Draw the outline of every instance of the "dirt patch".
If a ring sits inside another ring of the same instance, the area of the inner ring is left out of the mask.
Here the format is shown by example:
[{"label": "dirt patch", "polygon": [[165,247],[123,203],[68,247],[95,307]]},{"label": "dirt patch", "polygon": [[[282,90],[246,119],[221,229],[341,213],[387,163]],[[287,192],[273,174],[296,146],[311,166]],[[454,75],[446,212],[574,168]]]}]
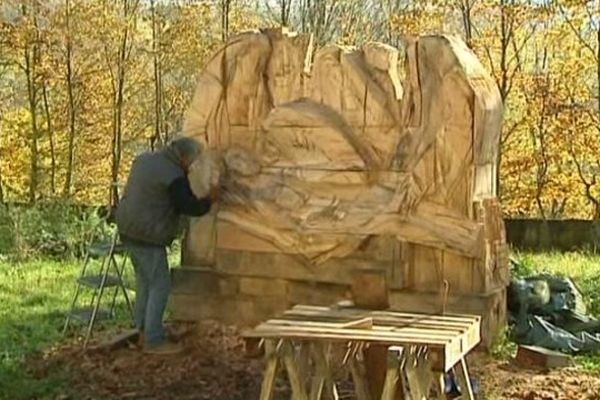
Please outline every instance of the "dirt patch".
[{"label": "dirt patch", "polygon": [[[186,351],[179,355],[165,357],[145,355],[134,346],[105,353],[83,353],[78,346],[73,345],[54,349],[43,356],[30,360],[29,368],[37,377],[43,377],[51,370],[58,367],[67,368],[73,377],[69,395],[65,394],[61,399],[147,399],[250,400],[259,398],[263,361],[245,358],[243,344],[236,329],[215,324],[204,324],[197,327],[190,325],[178,326],[180,339],[184,344]],[[485,400],[506,399],[539,400],[600,400],[600,375],[588,373],[576,368],[571,368],[547,372],[520,368],[510,363],[499,362],[478,353],[470,359],[472,375],[481,382],[480,394],[476,398]],[[281,400],[290,398],[289,388],[282,378],[278,383],[275,398]],[[344,399],[348,400],[352,398],[347,390],[342,390]]]},{"label": "dirt patch", "polygon": [[43,356],[30,361],[29,366],[33,374],[39,377],[46,375],[51,369],[59,367],[67,368],[73,377],[70,393],[62,399],[200,399],[245,400],[257,398],[260,391],[261,361],[244,358],[243,345],[236,330],[215,324],[208,324],[200,327],[186,326],[180,340],[184,345],[186,351],[177,355],[163,356],[147,355],[143,353],[134,345],[109,352],[82,352],[80,345],[70,345],[55,349]]},{"label": "dirt patch", "polygon": [[483,399],[489,400],[500,399],[531,400],[600,400],[600,374],[589,373],[578,368],[566,368],[547,371],[539,369],[526,369],[518,366],[511,362],[500,362],[479,354],[470,359],[473,374],[481,379]]}]

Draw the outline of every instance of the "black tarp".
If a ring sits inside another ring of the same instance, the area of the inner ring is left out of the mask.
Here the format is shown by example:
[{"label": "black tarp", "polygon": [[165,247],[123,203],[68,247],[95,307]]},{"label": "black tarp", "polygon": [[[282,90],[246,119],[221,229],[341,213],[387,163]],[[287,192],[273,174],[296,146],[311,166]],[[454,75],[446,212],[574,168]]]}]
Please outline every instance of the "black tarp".
[{"label": "black tarp", "polygon": [[570,278],[563,278],[545,274],[525,278],[515,279],[510,283],[508,296],[509,322],[512,326],[510,338],[519,344],[539,346],[572,354],[595,352],[600,350],[600,321],[593,317],[588,315],[581,292]]}]

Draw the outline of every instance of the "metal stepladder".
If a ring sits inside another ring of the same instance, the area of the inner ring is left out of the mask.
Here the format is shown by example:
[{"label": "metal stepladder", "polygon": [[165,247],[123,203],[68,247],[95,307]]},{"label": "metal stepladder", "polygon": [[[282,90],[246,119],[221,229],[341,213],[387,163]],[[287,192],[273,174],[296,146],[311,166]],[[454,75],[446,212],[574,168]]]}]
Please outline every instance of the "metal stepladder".
[{"label": "metal stepladder", "polygon": [[[105,241],[92,242],[88,248],[84,259],[82,269],[77,281],[77,287],[72,302],[70,310],[66,318],[63,330],[63,336],[67,331],[73,319],[87,324],[87,327],[83,347],[86,348],[91,337],[93,328],[98,320],[106,320],[114,317],[117,297],[120,291],[124,298],[129,312],[133,321],[133,310],[124,280],[125,267],[129,258],[126,248],[119,241],[119,236],[117,231],[109,242]],[[93,290],[88,307],[76,308],[81,292],[85,288]],[[101,308],[104,291],[114,287],[109,308]],[[95,263],[100,267],[96,267],[94,272],[90,271]],[[121,257],[120,264],[117,257]]]}]

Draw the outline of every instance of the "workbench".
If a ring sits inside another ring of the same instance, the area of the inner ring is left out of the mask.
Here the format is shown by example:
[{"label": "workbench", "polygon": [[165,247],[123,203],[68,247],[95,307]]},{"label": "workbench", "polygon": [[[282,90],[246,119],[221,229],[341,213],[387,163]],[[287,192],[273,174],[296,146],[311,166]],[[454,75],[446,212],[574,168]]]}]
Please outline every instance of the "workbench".
[{"label": "workbench", "polygon": [[468,315],[438,315],[366,310],[340,306],[326,307],[297,305],[276,318],[267,321],[244,333],[248,351],[264,349],[266,362],[260,400],[269,400],[273,398],[275,381],[279,371],[285,369],[291,387],[293,400],[339,399],[336,377],[345,371],[352,380],[356,400],[374,400],[368,386],[369,374],[365,365],[365,350],[370,346],[384,346],[387,350],[387,370],[381,396],[382,400],[410,399],[414,400],[445,399],[445,373],[454,374],[461,389],[461,399],[474,399],[465,356],[480,342],[480,317]]}]

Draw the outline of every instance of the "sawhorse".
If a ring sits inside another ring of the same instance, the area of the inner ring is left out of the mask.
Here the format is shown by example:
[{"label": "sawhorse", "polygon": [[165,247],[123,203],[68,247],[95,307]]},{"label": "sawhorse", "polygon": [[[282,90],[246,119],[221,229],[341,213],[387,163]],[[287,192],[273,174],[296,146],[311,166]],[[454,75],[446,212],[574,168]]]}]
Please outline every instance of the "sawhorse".
[{"label": "sawhorse", "polygon": [[461,399],[474,399],[465,357],[479,342],[480,317],[463,315],[444,316],[352,309],[337,309],[326,307],[296,306],[279,318],[266,321],[244,334],[249,346],[263,345],[267,359],[262,386],[260,400],[271,400],[278,371],[285,368],[289,380],[294,400],[338,399],[336,376],[341,371],[347,371],[352,378],[355,393],[357,400],[374,400],[368,388],[368,378],[365,366],[365,349],[371,345],[387,347],[388,363],[381,400],[409,399],[414,400],[445,399],[445,374],[452,372],[456,377],[461,390]]}]

